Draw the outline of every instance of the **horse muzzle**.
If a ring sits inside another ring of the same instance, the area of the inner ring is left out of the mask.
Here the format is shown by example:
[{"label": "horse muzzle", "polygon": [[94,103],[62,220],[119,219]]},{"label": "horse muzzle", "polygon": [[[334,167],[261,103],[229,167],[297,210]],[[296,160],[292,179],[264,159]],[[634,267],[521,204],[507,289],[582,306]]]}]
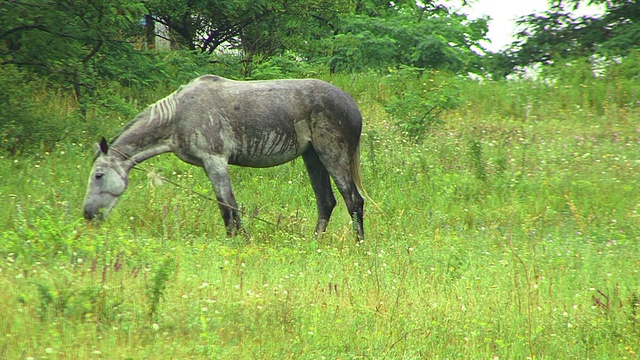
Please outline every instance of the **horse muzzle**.
[{"label": "horse muzzle", "polygon": [[106,209],[91,209],[87,207],[86,206],[83,210],[83,216],[86,220],[91,221],[96,220],[100,221],[105,220],[107,212]]}]

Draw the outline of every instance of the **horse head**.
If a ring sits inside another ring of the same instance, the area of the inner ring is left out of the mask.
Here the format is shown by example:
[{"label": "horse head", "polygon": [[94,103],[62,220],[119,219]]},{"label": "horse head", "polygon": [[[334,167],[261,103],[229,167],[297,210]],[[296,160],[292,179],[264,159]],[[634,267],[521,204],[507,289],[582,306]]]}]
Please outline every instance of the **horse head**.
[{"label": "horse head", "polygon": [[119,198],[125,190],[128,184],[128,169],[125,164],[125,160],[117,149],[110,149],[106,140],[102,138],[99,144],[99,148],[98,153],[93,163],[92,169],[89,176],[87,190],[84,201],[83,208],[83,214],[86,220],[98,219],[102,220],[107,216],[109,212],[116,204]]}]

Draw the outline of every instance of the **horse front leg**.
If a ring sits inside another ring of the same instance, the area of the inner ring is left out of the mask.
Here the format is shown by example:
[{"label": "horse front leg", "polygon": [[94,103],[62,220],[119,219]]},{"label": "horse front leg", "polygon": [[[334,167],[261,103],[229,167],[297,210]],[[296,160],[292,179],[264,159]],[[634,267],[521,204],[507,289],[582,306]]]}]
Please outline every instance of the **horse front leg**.
[{"label": "horse front leg", "polygon": [[233,193],[228,171],[227,159],[220,157],[212,157],[204,161],[204,168],[212,184],[215,191],[218,204],[226,229],[227,235],[229,237],[236,235],[241,229],[241,220],[239,214],[238,206]]}]

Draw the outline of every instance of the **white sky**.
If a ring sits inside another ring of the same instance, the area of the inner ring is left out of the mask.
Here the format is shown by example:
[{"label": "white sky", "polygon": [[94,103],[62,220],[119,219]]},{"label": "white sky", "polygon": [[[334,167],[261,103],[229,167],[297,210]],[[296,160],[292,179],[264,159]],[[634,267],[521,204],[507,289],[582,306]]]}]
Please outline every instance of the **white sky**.
[{"label": "white sky", "polygon": [[[484,15],[489,15],[492,19],[489,23],[489,27],[488,38],[491,39],[491,44],[485,44],[487,49],[496,52],[512,42],[516,27],[515,20],[519,17],[533,13],[540,13],[548,9],[548,0],[471,0],[471,6],[460,10],[462,12],[468,14],[470,18],[477,18]],[[597,8],[591,7],[587,8],[581,7],[574,13],[582,15],[588,13],[592,14],[597,13]]]}]

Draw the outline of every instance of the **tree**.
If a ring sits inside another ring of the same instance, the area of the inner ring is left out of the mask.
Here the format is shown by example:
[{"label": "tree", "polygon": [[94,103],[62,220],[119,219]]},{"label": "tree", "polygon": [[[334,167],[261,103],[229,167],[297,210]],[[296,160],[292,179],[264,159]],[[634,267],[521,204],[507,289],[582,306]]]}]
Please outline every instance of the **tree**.
[{"label": "tree", "polygon": [[[579,57],[586,57],[596,54],[606,57],[624,56],[634,49],[640,48],[640,6],[636,0],[557,0],[552,3],[551,9],[539,15],[533,14],[528,15],[518,20],[518,24],[522,26],[523,30],[516,34],[517,40],[507,49],[496,57],[496,63],[502,73],[509,73],[516,68],[536,64],[551,64],[555,62],[563,62]],[[598,5],[604,7],[604,14],[597,16],[574,16],[571,11],[584,4]]]},{"label": "tree", "polygon": [[480,58],[473,48],[483,49],[479,41],[487,38],[487,19],[483,18],[471,21],[464,15],[451,12],[447,7],[431,3],[420,5],[414,2],[400,2],[394,6],[380,11],[381,16],[357,15],[344,17],[333,37],[329,39],[331,54],[331,66],[334,71],[345,70],[357,71],[369,68],[383,68],[404,65],[421,68],[438,69],[446,69],[453,72],[468,71],[478,66]]},{"label": "tree", "polygon": [[184,48],[211,53],[222,45],[241,50],[248,68],[256,58],[262,59],[292,51],[307,61],[321,61],[328,58],[334,70],[356,70],[370,68],[384,68],[401,64],[420,67],[447,68],[456,71],[466,68],[477,61],[478,56],[470,50],[473,46],[480,48],[479,40],[485,38],[487,30],[486,19],[470,21],[465,16],[450,12],[448,8],[433,1],[419,3],[409,0],[392,2],[379,0],[308,0],[300,1],[278,0],[200,0],[148,0],[145,4],[149,9],[154,20],[170,28]]},{"label": "tree", "polygon": [[52,81],[72,85],[77,96],[81,97],[84,88],[93,86],[85,79],[97,69],[92,68],[92,62],[103,53],[126,53],[134,50],[129,42],[132,36],[143,29],[137,25],[146,10],[139,0],[97,0],[93,1],[71,0],[62,1],[46,0],[8,0],[0,3],[0,63],[4,65],[12,64],[39,74]]},{"label": "tree", "polygon": [[296,34],[307,34],[309,29],[327,26],[336,13],[344,10],[346,2],[334,0],[308,0],[304,1],[268,0],[148,0],[146,4],[154,21],[165,25],[177,36],[177,40],[183,48],[211,53],[224,44],[229,47],[270,54],[285,50],[288,38]]}]

